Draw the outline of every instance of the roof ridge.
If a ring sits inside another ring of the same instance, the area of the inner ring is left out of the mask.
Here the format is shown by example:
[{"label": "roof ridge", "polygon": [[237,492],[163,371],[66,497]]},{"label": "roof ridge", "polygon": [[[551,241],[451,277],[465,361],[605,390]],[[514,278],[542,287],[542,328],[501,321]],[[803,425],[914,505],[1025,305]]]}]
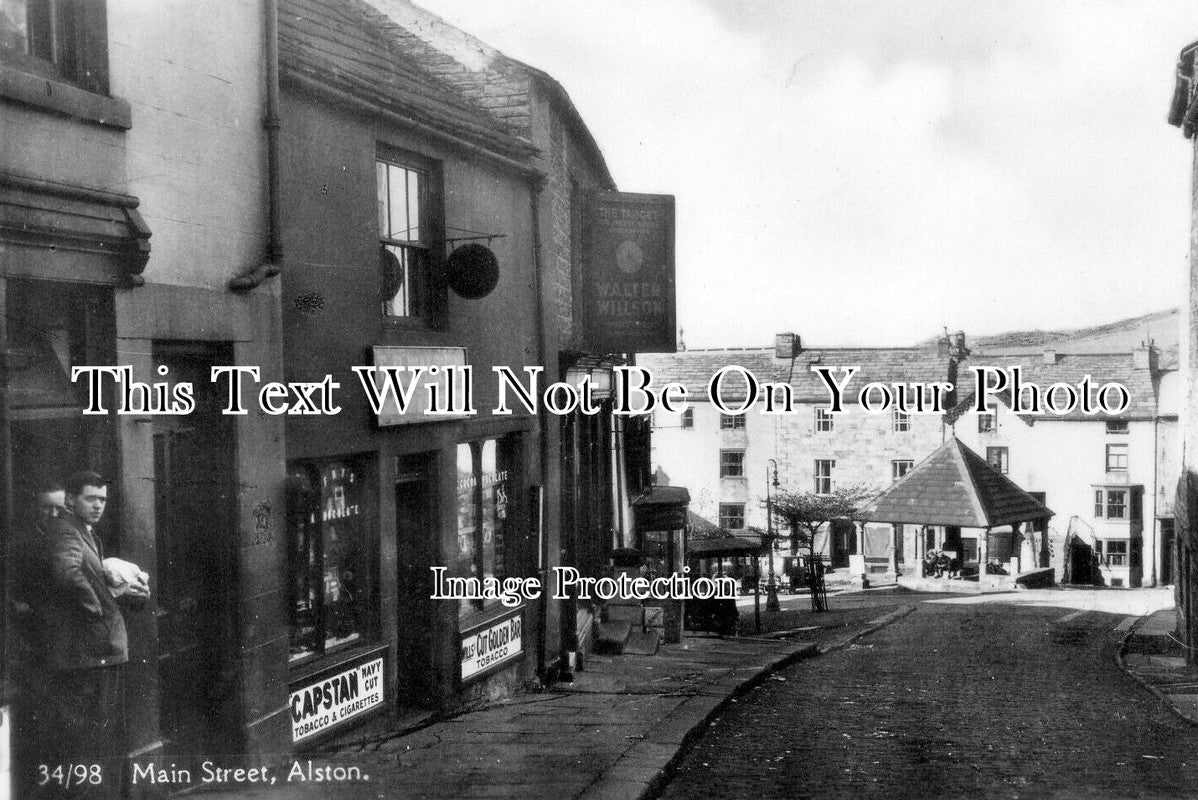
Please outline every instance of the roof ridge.
[{"label": "roof ridge", "polygon": [[985,522],[987,531],[994,525],[987,510],[982,504],[980,491],[975,477],[962,449],[963,445],[954,434],[946,443],[953,455],[959,466],[964,472],[968,480],[967,493],[979,519]]}]

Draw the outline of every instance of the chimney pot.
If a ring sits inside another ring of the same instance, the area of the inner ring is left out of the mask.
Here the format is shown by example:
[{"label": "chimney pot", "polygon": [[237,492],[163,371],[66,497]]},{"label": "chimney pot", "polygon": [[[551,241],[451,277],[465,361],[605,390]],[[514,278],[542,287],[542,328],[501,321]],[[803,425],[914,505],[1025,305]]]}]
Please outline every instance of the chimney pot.
[{"label": "chimney pot", "polygon": [[1157,367],[1157,352],[1155,347],[1150,343],[1133,350],[1133,368],[1145,370],[1155,370]]},{"label": "chimney pot", "polygon": [[775,357],[778,359],[792,359],[798,356],[802,350],[800,337],[793,332],[777,333],[775,339]]}]

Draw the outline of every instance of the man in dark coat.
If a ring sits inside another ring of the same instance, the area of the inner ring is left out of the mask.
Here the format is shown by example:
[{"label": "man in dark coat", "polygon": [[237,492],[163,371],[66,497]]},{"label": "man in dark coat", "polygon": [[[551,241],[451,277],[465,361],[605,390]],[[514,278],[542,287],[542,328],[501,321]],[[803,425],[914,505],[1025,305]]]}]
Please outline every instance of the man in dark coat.
[{"label": "man in dark coat", "polygon": [[78,787],[85,791],[108,792],[120,784],[120,760],[124,744],[121,696],[123,664],[128,660],[126,627],[123,616],[105,576],[103,546],[95,531],[108,503],[107,481],[94,472],[74,473],[66,482],[65,512],[46,521],[46,560],[48,585],[40,615],[44,625],[43,638],[53,708],[49,709],[59,731],[55,743],[45,743],[55,759],[46,763],[103,764],[102,783]]}]

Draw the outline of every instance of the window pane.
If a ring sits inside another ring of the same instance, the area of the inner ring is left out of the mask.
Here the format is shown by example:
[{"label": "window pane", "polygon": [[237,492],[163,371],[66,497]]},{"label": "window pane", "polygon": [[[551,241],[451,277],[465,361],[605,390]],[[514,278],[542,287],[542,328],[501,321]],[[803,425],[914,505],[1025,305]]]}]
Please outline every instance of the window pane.
[{"label": "window pane", "polygon": [[0,0],[0,48],[24,54],[28,54],[28,26],[26,0]]},{"label": "window pane", "polygon": [[357,640],[365,634],[367,619],[367,580],[365,552],[366,536],[361,504],[362,482],[357,470],[342,462],[323,465],[320,471],[321,489],[321,513],[324,577],[325,648]]},{"label": "window pane", "polygon": [[1126,492],[1121,490],[1112,490],[1107,492],[1107,498],[1106,517],[1113,519],[1121,519],[1126,517]]},{"label": "window pane", "polygon": [[406,170],[392,165],[388,165],[389,175],[389,209],[390,213],[389,228],[389,237],[400,240],[409,240],[408,207]]},{"label": "window pane", "polygon": [[476,576],[474,540],[477,524],[477,512],[475,502],[476,481],[473,462],[473,451],[470,445],[464,443],[457,446],[457,469],[458,551],[450,570],[451,574],[461,577]]},{"label": "window pane", "polygon": [[410,278],[413,272],[412,261],[416,253],[408,248],[388,244],[384,249],[395,258],[384,262],[381,278],[384,313],[391,316],[410,316],[412,305]]},{"label": "window pane", "polygon": [[503,557],[503,523],[506,518],[507,495],[506,472],[501,474],[497,461],[497,441],[489,440],[482,443],[481,454],[481,462],[483,497],[483,527],[482,550],[483,573],[484,577],[503,577],[502,565]]},{"label": "window pane", "polygon": [[407,225],[408,233],[404,238],[413,241],[421,241],[420,220],[420,186],[419,173],[407,169]]},{"label": "window pane", "polygon": [[[318,634],[319,596],[321,575],[317,537],[319,529],[318,516],[319,510],[309,501],[300,508],[290,509],[288,523],[291,566],[292,596],[290,642],[290,660],[296,660],[319,652]],[[307,484],[307,476],[301,473],[293,477],[299,482]]]},{"label": "window pane", "polygon": [[376,162],[377,213],[378,217],[379,235],[385,237],[389,237],[388,220],[388,166],[382,162]]}]

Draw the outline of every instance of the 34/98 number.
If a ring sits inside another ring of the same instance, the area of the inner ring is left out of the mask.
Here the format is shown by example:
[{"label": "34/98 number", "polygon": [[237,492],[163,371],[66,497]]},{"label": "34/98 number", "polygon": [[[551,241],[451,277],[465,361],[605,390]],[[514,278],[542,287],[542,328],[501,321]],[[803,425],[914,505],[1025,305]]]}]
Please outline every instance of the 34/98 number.
[{"label": "34/98 number", "polygon": [[50,765],[43,764],[38,765],[39,777],[38,786],[44,786],[50,783],[54,783],[65,788],[87,784],[97,785],[102,783],[102,769],[100,764],[84,764]]}]

